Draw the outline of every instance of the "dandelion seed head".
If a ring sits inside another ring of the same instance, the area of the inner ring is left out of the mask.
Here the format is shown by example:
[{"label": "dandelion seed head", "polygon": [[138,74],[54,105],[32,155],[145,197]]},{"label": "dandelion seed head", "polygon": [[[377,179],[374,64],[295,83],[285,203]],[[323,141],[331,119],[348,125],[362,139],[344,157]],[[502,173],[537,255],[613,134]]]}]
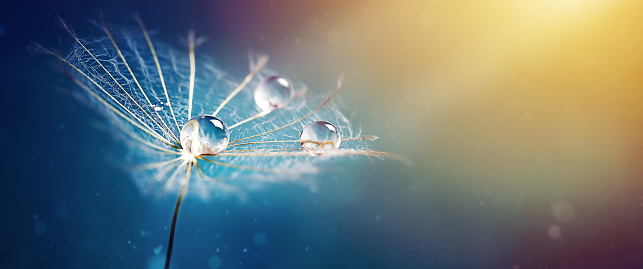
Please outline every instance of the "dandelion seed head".
[{"label": "dandelion seed head", "polygon": [[[250,63],[251,74],[243,80],[236,79],[214,64],[214,60],[194,49],[194,41],[186,47],[174,47],[143,27],[133,27],[100,23],[95,24],[102,34],[96,37],[79,37],[63,24],[73,38],[74,45],[67,55],[59,58],[66,67],[66,72],[84,91],[84,98],[95,106],[115,128],[114,133],[125,142],[129,151],[125,162],[142,165],[146,169],[132,169],[132,177],[142,192],[161,194],[173,191],[187,183],[185,171],[192,166],[193,180],[189,187],[205,199],[213,193],[232,193],[242,196],[244,192],[258,188],[267,183],[296,181],[314,187],[313,175],[325,171],[331,158],[343,156],[383,156],[378,152],[369,150],[368,143],[374,136],[360,138],[361,132],[354,129],[349,119],[340,112],[341,104],[336,95],[335,85],[309,90],[305,84],[263,66],[268,58],[262,55],[251,56]],[[323,154],[309,154],[304,149],[325,148]]]}]

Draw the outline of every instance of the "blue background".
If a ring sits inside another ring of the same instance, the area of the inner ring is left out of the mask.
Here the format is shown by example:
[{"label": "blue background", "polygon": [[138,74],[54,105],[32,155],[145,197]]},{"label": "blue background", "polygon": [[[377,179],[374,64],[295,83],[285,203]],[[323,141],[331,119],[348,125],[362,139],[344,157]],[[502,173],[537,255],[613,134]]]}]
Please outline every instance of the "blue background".
[{"label": "blue background", "polygon": [[[31,41],[52,48],[68,48],[72,41],[58,24],[58,13],[81,35],[92,36],[98,32],[87,22],[104,13],[107,21],[135,25],[132,15],[136,11],[150,29],[158,29],[171,43],[191,29],[210,40],[197,53],[208,53],[235,78],[246,76],[248,49],[270,54],[272,67],[317,87],[335,81],[340,71],[348,76],[341,100],[351,107],[345,112],[369,134],[380,135],[373,148],[400,153],[414,160],[413,168],[394,160],[350,159],[336,174],[318,179],[317,192],[297,184],[274,184],[249,193],[247,201],[232,197],[207,201],[188,196],[184,202],[177,229],[172,268],[214,268],[216,256],[225,268],[642,268],[643,206],[642,82],[640,72],[643,59],[639,2],[612,1],[614,6],[580,6],[579,2],[594,4],[601,1],[538,1],[542,7],[508,1],[397,2],[393,1],[208,1],[181,3],[169,1],[13,1],[0,3],[0,174],[1,184],[0,268],[161,268],[177,194],[170,194],[161,199],[140,194],[121,162],[126,146],[110,136],[100,115],[71,96],[76,87],[62,75],[52,57],[33,51]],[[572,217],[562,218],[552,209],[561,204],[572,204]],[[562,236],[549,233],[554,226],[562,230]],[[254,237],[266,237],[266,242],[257,244]],[[153,249],[163,246],[158,255]]]}]

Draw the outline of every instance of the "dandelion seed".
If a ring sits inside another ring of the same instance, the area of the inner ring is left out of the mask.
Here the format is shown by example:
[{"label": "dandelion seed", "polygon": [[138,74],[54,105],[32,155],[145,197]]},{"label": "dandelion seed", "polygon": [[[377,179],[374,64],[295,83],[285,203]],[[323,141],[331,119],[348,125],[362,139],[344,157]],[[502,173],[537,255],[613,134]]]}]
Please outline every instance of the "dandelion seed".
[{"label": "dandelion seed", "polygon": [[[100,24],[95,25],[105,34],[101,37],[90,38],[78,37],[61,18],[61,24],[73,40],[74,46],[66,57],[35,43],[37,48],[59,60],[67,76],[80,87],[86,99],[95,106],[115,128],[114,134],[122,138],[130,150],[129,161],[138,165],[132,171],[132,177],[142,192],[162,194],[178,190],[178,197],[170,228],[165,267],[169,269],[179,209],[192,181],[198,188],[193,189],[205,199],[215,190],[241,194],[241,190],[256,188],[264,183],[297,179],[304,175],[321,172],[320,162],[329,158],[316,158],[319,154],[309,154],[306,150],[323,150],[324,157],[353,156],[388,156],[383,152],[369,150],[366,144],[376,136],[361,136],[353,131],[350,123],[331,101],[343,84],[342,75],[335,90],[317,106],[309,107],[304,97],[307,87],[263,68],[269,59],[265,56],[252,59],[251,72],[238,84],[206,57],[196,57],[194,31],[188,32],[188,49],[178,49],[161,42],[149,32],[140,18],[136,17],[138,27],[107,25],[101,13]],[[253,94],[242,90],[246,87],[256,89]],[[210,267],[218,267],[220,261],[209,262]],[[304,120],[314,120],[302,130]],[[160,246],[153,249],[156,255],[162,250]],[[257,83],[255,76],[265,79]],[[343,139],[340,130],[349,137]],[[264,235],[259,244],[266,243]],[[298,133],[301,139],[294,140]]]}]

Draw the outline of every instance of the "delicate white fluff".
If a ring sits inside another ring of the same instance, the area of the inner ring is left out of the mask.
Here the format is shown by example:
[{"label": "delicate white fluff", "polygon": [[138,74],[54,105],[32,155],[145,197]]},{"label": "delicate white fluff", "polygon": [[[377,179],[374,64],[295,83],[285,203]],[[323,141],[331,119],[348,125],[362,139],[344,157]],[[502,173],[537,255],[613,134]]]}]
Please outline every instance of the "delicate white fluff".
[{"label": "delicate white fluff", "polygon": [[[188,47],[175,48],[160,40],[151,31],[149,35],[154,51],[150,48],[144,27],[95,24],[104,35],[93,37],[78,37],[63,23],[71,35],[74,45],[66,57],[60,57],[67,72],[83,90],[82,93],[116,128],[130,150],[127,161],[135,166],[132,178],[144,193],[162,193],[176,189],[184,180],[187,161],[183,159],[170,161],[180,156],[177,142],[180,129],[189,120],[188,115],[212,114],[240,83],[243,79],[235,79],[213,63],[212,59],[196,51],[192,108],[189,114],[191,70],[190,51]],[[213,162],[198,160],[192,170],[191,189],[203,197],[209,196],[213,189],[243,191],[254,189],[267,182],[295,181],[313,184],[310,175],[324,171],[323,163],[334,157],[360,155],[381,156],[385,153],[368,150],[366,142],[376,137],[350,140],[361,136],[354,130],[350,122],[340,111],[333,99],[309,117],[280,130],[234,143],[239,139],[263,133],[296,121],[317,108],[333,91],[337,85],[330,82],[324,89],[309,89],[307,93],[292,100],[284,107],[231,129],[230,136],[231,145],[238,144],[215,156],[204,157]],[[320,156],[314,156],[301,150],[298,140],[303,127],[316,120],[330,121],[339,128],[343,137],[340,149],[328,151]],[[261,112],[253,98],[253,91],[262,79],[273,74],[289,77],[266,68],[260,70],[247,86],[229,101],[216,116],[229,126],[254,116]],[[293,81],[295,92],[307,88],[302,82]],[[262,57],[252,57],[250,69],[255,68]],[[276,143],[271,141],[288,141]]]}]

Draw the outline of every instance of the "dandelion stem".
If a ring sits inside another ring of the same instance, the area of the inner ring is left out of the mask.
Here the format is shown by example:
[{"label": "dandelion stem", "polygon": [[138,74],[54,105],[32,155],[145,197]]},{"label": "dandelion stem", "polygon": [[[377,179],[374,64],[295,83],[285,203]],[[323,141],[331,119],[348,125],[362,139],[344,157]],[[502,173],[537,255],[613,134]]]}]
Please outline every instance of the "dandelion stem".
[{"label": "dandelion stem", "polygon": [[165,264],[165,269],[169,269],[170,265],[171,255],[172,255],[175,229],[178,217],[179,210],[184,196],[187,191],[189,183],[190,176],[192,168],[192,163],[188,163],[186,169],[185,182],[182,186],[178,197],[174,214],[171,226],[171,228],[168,247]]}]

